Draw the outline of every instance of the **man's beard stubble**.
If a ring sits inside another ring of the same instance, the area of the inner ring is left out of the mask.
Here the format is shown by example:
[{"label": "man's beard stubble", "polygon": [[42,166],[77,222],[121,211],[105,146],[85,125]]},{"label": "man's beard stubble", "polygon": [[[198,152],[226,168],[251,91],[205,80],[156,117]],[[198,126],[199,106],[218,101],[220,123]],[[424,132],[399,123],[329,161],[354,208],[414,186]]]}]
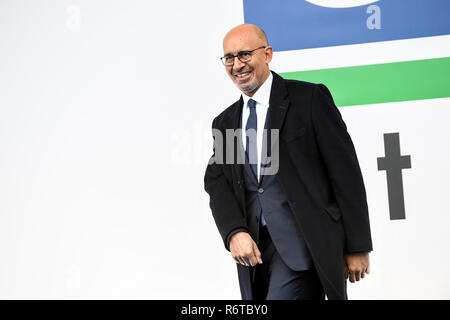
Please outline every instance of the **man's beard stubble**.
[{"label": "man's beard stubble", "polygon": [[259,83],[257,79],[255,78],[253,82],[250,84],[244,87],[239,87],[239,85],[238,84],[238,88],[243,92],[248,95],[253,92],[259,87]]}]

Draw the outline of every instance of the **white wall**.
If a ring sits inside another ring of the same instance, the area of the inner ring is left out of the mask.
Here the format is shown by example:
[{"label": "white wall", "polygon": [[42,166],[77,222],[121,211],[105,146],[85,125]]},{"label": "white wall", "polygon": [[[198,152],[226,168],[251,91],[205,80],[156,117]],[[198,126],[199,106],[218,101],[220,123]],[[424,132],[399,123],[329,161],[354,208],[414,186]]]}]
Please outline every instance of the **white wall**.
[{"label": "white wall", "polygon": [[[211,150],[210,124],[214,116],[239,97],[239,93],[228,78],[219,60],[223,35],[233,26],[243,22],[242,2],[238,0],[148,1],[73,0],[69,1],[24,1],[2,0],[0,7],[0,299],[52,298],[65,299],[117,298],[122,299],[240,299],[234,262],[224,248],[208,207],[208,197],[203,188],[203,175]],[[376,170],[376,157],[384,156],[381,133],[399,128],[398,123],[387,122],[364,135],[373,116],[382,118],[387,105],[366,106],[363,113],[356,107],[347,107],[342,111],[356,145],[367,185],[375,250],[372,256],[372,272],[364,282],[350,285],[350,297],[373,298],[450,298],[448,241],[448,208],[444,197],[449,186],[448,147],[449,132],[445,129],[449,99],[439,99],[435,112],[426,116],[428,131],[411,124],[425,117],[417,110],[428,106],[428,101],[399,103],[397,111],[411,118],[400,123],[402,152],[412,155],[413,170],[404,172],[406,210],[409,220],[390,222],[388,213],[385,175]],[[369,149],[364,146],[369,140],[376,144]],[[430,167],[429,156],[434,156],[435,165]],[[273,70],[278,71],[275,57]]]}]

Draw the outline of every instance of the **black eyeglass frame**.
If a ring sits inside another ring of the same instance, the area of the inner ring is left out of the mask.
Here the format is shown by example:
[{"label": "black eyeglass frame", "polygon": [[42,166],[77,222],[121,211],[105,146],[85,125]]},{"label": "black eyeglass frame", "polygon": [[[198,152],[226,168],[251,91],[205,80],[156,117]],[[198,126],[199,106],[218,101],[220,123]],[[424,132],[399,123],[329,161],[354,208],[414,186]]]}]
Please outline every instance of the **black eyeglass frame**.
[{"label": "black eyeglass frame", "polygon": [[[237,58],[242,62],[244,63],[250,61],[253,55],[253,52],[260,49],[265,48],[267,47],[265,46],[261,46],[257,48],[252,50],[239,51],[237,55],[231,55],[231,54],[221,57],[220,59],[222,62],[224,66],[230,66],[234,65],[234,61],[236,57]],[[250,58],[247,60],[241,60],[241,56],[244,54],[250,54]],[[231,64],[226,64],[225,60],[226,58],[230,58],[233,57],[233,63]]]}]

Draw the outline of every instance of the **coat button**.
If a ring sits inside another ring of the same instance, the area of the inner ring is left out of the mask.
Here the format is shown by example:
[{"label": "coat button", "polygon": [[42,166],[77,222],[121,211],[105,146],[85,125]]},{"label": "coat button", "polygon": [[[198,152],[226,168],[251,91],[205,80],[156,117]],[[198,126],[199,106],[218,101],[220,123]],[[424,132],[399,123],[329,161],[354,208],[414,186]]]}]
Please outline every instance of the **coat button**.
[{"label": "coat button", "polygon": [[264,189],[263,188],[259,188],[258,191],[259,193],[263,193],[264,191]]}]

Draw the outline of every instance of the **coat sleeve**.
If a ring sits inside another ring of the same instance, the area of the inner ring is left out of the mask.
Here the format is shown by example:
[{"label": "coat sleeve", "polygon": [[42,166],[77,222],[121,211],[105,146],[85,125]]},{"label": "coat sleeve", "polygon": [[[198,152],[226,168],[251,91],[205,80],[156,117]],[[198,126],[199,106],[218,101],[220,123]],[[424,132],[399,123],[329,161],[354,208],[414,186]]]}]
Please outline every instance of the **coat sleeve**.
[{"label": "coat sleeve", "polygon": [[341,211],[346,236],[345,245],[345,249],[346,253],[368,252],[372,250],[372,244],[365,188],[362,175],[353,143],[347,131],[347,128],[338,109],[335,105],[330,92],[325,85],[317,85],[313,94],[311,114],[314,129],[319,149],[325,164],[332,188],[334,192],[337,203]]},{"label": "coat sleeve", "polygon": [[[228,235],[235,229],[240,228],[244,230],[248,230],[245,218],[236,198],[232,188],[231,181],[227,180],[224,171],[224,166],[231,166],[231,164],[223,164],[212,162],[216,154],[216,148],[223,148],[223,159],[225,159],[225,146],[216,146],[216,142],[215,140],[213,150],[213,155],[210,160],[207,167],[204,178],[204,187],[210,198],[210,206],[214,220],[223,240],[226,249],[229,250]],[[214,120],[212,125],[213,129],[217,129],[216,124],[216,120]]]}]

